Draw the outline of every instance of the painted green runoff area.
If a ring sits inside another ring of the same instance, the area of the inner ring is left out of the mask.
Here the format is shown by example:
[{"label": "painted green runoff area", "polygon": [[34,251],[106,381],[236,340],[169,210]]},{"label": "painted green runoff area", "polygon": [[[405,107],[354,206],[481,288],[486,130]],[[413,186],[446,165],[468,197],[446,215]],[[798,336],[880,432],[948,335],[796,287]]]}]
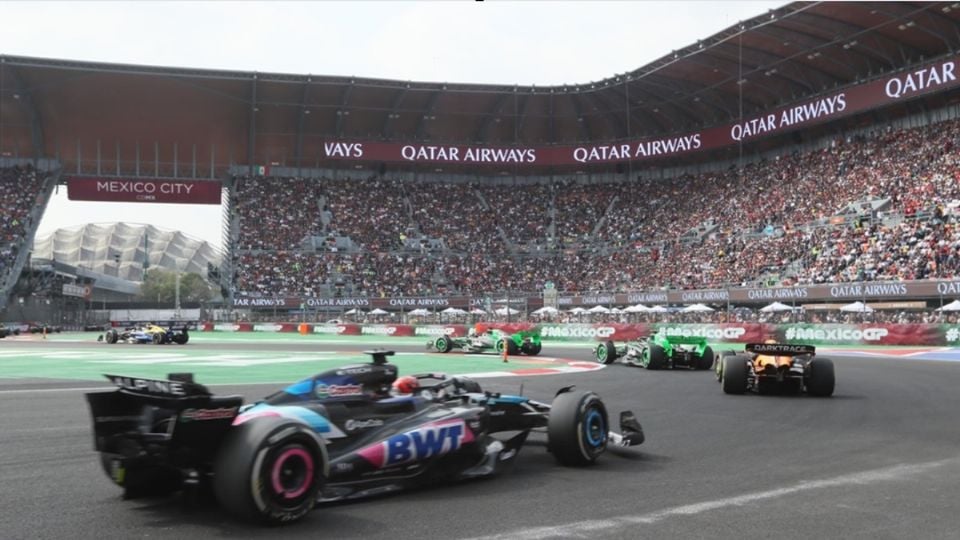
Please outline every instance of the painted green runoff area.
[{"label": "painted green runoff area", "polygon": [[[14,339],[0,340],[0,378],[45,378],[87,380],[101,380],[104,373],[161,378],[172,372],[193,372],[200,382],[212,384],[247,383],[288,383],[340,365],[367,362],[370,357],[357,351],[334,351],[337,344],[368,345],[372,348],[388,348],[392,345],[426,345],[427,336],[403,338],[382,336],[301,335],[285,333],[203,333],[191,333],[191,342],[185,346],[170,345],[164,346],[123,344],[91,346],[97,334],[87,333],[52,334],[46,339],[59,345],[47,349],[35,343],[25,345]],[[494,354],[465,355],[456,353],[399,352],[390,360],[399,366],[401,374],[435,372],[450,374],[473,374],[549,367],[553,363],[525,356],[512,356],[506,365]],[[318,352],[291,351],[245,350],[232,347],[217,350],[206,347],[199,349],[190,346],[199,343],[213,345],[246,343],[264,345],[271,343],[318,344]],[[586,349],[578,356],[586,359],[597,342],[544,341],[543,357],[553,357],[551,347]],[[743,344],[710,343],[714,350],[742,350]],[[889,347],[860,345],[849,347],[837,346],[830,349],[885,350]],[[64,342],[77,342],[77,348],[65,347]],[[29,341],[41,341],[38,336]]]},{"label": "painted green runoff area", "polygon": [[[357,351],[321,351],[317,352],[216,349],[171,345],[164,346],[120,344],[113,345],[65,347],[61,344],[47,348],[32,343],[27,347],[12,340],[4,340],[0,345],[0,378],[44,378],[90,380],[102,380],[102,374],[107,373],[163,379],[170,372],[193,372],[199,382],[212,384],[241,383],[290,383],[321,371],[347,364],[369,362],[369,356]],[[473,355],[408,352],[398,352],[390,361],[399,366],[401,374],[436,372],[452,375],[541,368],[552,364],[540,359],[516,356],[505,364],[497,355]],[[286,339],[273,341],[295,342],[301,339],[316,341],[329,347],[335,343],[365,343],[364,338],[313,340],[313,336],[288,335]],[[91,341],[90,334],[61,335],[48,338],[52,341]],[[215,336],[192,336],[190,342],[228,342]]]}]

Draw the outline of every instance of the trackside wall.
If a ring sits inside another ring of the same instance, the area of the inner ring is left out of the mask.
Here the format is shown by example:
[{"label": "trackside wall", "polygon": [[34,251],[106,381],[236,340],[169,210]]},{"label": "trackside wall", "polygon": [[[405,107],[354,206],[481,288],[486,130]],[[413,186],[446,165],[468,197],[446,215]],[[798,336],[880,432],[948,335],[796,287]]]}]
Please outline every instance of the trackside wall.
[{"label": "trackside wall", "polygon": [[[545,324],[521,322],[517,323],[477,323],[481,328],[495,328],[510,332],[538,329],[544,341],[597,341],[608,340],[621,341],[637,339],[658,331],[665,331],[669,335],[707,338],[709,342],[736,343],[760,342],[769,339],[789,343],[804,343],[818,345],[884,345],[947,346],[960,345],[960,325],[934,324],[767,324],[759,323],[681,324],[660,323],[650,324]],[[290,322],[264,323],[207,323],[202,324],[203,331],[220,332],[279,332],[324,335],[411,337],[430,337],[444,334],[457,337],[466,335],[469,327],[461,324],[439,325],[375,324],[348,323],[330,324],[310,324]]]}]

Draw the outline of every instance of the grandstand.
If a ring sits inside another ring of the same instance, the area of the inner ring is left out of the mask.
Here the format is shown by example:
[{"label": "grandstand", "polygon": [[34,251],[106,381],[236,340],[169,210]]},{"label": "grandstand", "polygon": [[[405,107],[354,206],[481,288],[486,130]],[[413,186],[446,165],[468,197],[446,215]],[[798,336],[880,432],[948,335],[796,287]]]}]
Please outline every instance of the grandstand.
[{"label": "grandstand", "polygon": [[[850,297],[941,299],[945,292],[926,282],[956,280],[960,261],[959,81],[960,9],[936,3],[794,3],[741,23],[630,72],[587,84],[531,88],[163,68],[1,56],[0,70],[9,84],[0,90],[5,135],[0,140],[3,169],[0,205],[14,209],[0,219],[0,268],[5,298],[16,280],[52,185],[81,178],[170,179],[221,183],[225,188],[223,261],[206,256],[198,265],[215,264],[228,309],[239,298],[279,298],[291,309],[316,299],[413,297],[473,299],[509,294],[537,307],[548,282],[573,306],[599,297],[623,305],[650,292],[659,303],[711,300],[752,304],[768,296],[741,291],[806,287],[815,293],[823,283],[917,282],[903,293],[851,293]],[[34,244],[34,256],[84,258],[86,232]],[[103,273],[134,280],[144,257]],[[190,259],[204,249],[179,243],[175,257]],[[136,241],[122,240],[119,251],[138,252]],[[96,91],[106,84],[117,90],[107,100]],[[698,296],[677,291],[723,292]]]}]

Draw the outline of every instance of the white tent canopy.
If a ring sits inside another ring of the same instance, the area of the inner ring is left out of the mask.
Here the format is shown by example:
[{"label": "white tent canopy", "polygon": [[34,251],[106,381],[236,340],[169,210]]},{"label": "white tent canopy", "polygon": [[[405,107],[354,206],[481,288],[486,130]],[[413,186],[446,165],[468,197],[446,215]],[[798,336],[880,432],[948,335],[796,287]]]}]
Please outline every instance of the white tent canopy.
[{"label": "white tent canopy", "polygon": [[592,313],[610,313],[609,309],[601,305],[597,305],[587,310],[587,312]]},{"label": "white tent canopy", "polygon": [[576,307],[569,310],[569,313],[578,314],[580,314],[586,312],[586,310],[580,307]]},{"label": "white tent canopy", "polygon": [[759,311],[764,312],[774,312],[791,311],[794,309],[790,306],[779,302],[774,302],[760,309]]},{"label": "white tent canopy", "polygon": [[487,313],[485,310],[478,308],[474,307],[476,308],[471,309],[470,312],[471,314],[484,315]]},{"label": "white tent canopy", "polygon": [[515,309],[507,307],[503,307],[495,310],[494,313],[497,315],[512,315],[520,313]]},{"label": "white tent canopy", "polygon": [[384,310],[379,308],[375,308],[368,313],[371,315],[384,315],[388,313],[388,312]]},{"label": "white tent canopy", "polygon": [[539,315],[550,315],[558,313],[559,311],[558,309],[550,306],[544,306],[532,312],[532,314]]},{"label": "white tent canopy", "polygon": [[363,312],[364,311],[358,308],[353,308],[344,313],[348,315],[358,314],[362,314]]},{"label": "white tent canopy", "polygon": [[700,303],[696,303],[688,306],[682,309],[683,312],[711,312],[715,310],[710,307]]},{"label": "white tent canopy", "polygon": [[412,316],[426,316],[430,315],[430,311],[426,309],[422,308],[418,308],[409,312],[408,314]]},{"label": "white tent canopy", "polygon": [[840,307],[840,311],[847,312],[873,312],[874,310],[870,307],[862,302],[858,301]]},{"label": "white tent canopy", "polygon": [[960,300],[955,300],[937,309],[936,311],[960,311]]},{"label": "white tent canopy", "polygon": [[631,306],[627,307],[624,311],[628,313],[637,313],[649,311],[651,309],[641,304]]},{"label": "white tent canopy", "polygon": [[657,313],[665,313],[669,311],[666,307],[658,305],[652,307],[647,310],[648,312]]},{"label": "white tent canopy", "polygon": [[445,309],[440,313],[449,314],[466,314],[467,312],[459,308],[453,307],[449,307]]}]

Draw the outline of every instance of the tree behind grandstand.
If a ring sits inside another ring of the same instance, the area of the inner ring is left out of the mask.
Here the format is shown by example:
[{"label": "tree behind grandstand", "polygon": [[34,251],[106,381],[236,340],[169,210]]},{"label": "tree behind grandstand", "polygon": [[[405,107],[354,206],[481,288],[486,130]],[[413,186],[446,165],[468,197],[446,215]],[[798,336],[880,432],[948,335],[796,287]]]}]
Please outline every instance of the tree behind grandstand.
[{"label": "tree behind grandstand", "polygon": [[[159,303],[171,303],[175,302],[176,286],[176,272],[155,268],[148,271],[141,289],[141,297],[147,301],[155,301]],[[202,302],[210,300],[214,295],[210,286],[198,273],[187,273],[181,274],[180,291],[181,302]]]}]

